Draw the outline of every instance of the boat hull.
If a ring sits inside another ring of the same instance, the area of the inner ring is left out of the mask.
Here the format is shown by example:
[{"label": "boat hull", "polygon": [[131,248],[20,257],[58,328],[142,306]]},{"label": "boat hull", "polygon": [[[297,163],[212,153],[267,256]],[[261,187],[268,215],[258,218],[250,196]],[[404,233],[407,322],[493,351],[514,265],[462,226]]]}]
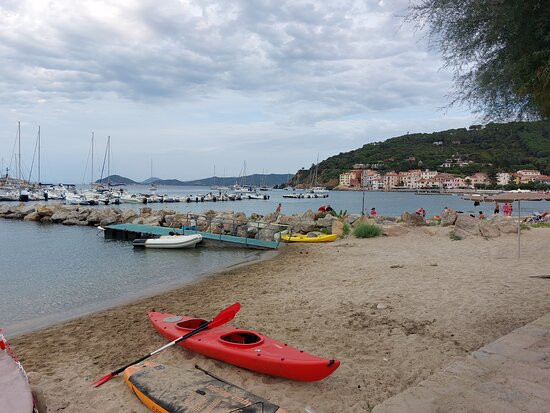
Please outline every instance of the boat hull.
[{"label": "boat hull", "polygon": [[193,248],[197,245],[196,244],[202,241],[202,236],[199,234],[194,234],[190,235],[162,236],[159,238],[146,239],[143,243],[143,240],[134,240],[134,246],[141,246],[146,248],[161,249],[170,249]]},{"label": "boat hull", "polygon": [[281,240],[287,242],[299,242],[312,243],[331,242],[336,240],[338,236],[336,234],[320,235],[313,237],[308,237],[307,235],[297,234],[290,236],[286,234],[281,235]]},{"label": "boat hull", "polygon": [[[293,380],[307,382],[324,379],[337,369],[340,364],[338,360],[324,358],[309,354],[260,334],[254,331],[238,329],[229,325],[224,325],[210,330],[206,330],[179,343],[183,347],[211,358],[219,360],[250,370],[273,376],[281,377]],[[172,340],[180,337],[198,327],[204,320],[155,312],[150,312],[148,315],[151,322],[157,331],[167,339]]]}]

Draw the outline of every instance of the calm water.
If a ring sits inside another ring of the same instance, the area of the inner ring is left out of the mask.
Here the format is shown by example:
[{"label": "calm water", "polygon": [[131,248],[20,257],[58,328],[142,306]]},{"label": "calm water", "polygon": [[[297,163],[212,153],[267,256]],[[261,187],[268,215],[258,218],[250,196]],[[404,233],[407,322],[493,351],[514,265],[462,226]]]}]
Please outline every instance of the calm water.
[{"label": "calm water", "polygon": [[100,309],[187,283],[203,274],[235,263],[258,258],[259,254],[250,250],[199,248],[191,250],[134,250],[130,242],[107,240],[94,228],[70,227],[0,219],[0,326],[7,335],[13,335]]},{"label": "calm water", "polygon": [[[134,250],[129,242],[106,240],[94,228],[70,227],[0,219],[0,326],[10,336],[145,295],[166,290],[191,281],[203,274],[233,264],[258,257],[258,253],[244,250],[200,248],[193,250],[168,251]],[[308,209],[317,210],[320,205],[329,204],[336,210],[346,210],[350,213],[361,213],[363,202],[363,192],[330,192],[327,199],[287,199],[282,197],[287,191],[275,190],[263,193],[270,195],[270,199],[223,202],[148,204],[152,209],[171,209],[183,212],[201,212],[209,209],[239,211],[247,214],[256,213],[265,214],[274,211],[278,203],[282,202],[282,214],[302,213]],[[364,192],[365,212],[376,206],[379,215],[394,216],[423,207],[429,216],[440,214],[445,205],[464,212],[492,212],[493,205],[481,203],[478,207],[458,196],[448,195],[417,195],[410,193]],[[186,187],[160,187],[157,193],[170,195],[203,194],[210,192],[210,188]],[[549,202],[522,202],[522,214],[549,209]],[[145,186],[125,188],[131,192],[148,192]],[[143,205],[123,204],[119,207],[139,210]]]},{"label": "calm water", "polygon": [[[282,214],[288,214],[300,213],[310,209],[315,211],[322,205],[330,204],[335,211],[346,210],[350,213],[360,213],[363,205],[363,192],[329,191],[329,198],[321,199],[288,199],[281,196],[292,192],[281,190],[272,190],[261,193],[271,196],[269,200],[250,200],[219,202],[189,203],[149,204],[146,206],[156,209],[170,209],[183,212],[200,212],[211,209],[218,211],[234,211],[243,212],[248,215],[252,213],[266,214],[274,211],[280,201],[282,204]],[[493,205],[482,203],[479,207],[474,207],[473,202],[463,200],[460,196],[450,195],[419,195],[409,192],[370,192],[366,191],[364,197],[364,206],[366,212],[375,206],[379,215],[388,216],[398,216],[404,211],[414,212],[418,207],[423,207],[426,211],[428,216],[439,215],[445,206],[464,212],[476,212],[480,210],[487,214],[492,212]],[[206,194],[213,191],[207,187],[182,187],[164,186],[158,188],[157,194],[182,195],[190,194]],[[522,202],[522,214],[530,214],[535,211],[544,211],[550,207],[550,202]],[[131,186],[125,188],[130,192],[137,192],[148,193],[147,188],[143,186]],[[131,208],[137,210],[145,205],[122,204],[120,208]]]}]

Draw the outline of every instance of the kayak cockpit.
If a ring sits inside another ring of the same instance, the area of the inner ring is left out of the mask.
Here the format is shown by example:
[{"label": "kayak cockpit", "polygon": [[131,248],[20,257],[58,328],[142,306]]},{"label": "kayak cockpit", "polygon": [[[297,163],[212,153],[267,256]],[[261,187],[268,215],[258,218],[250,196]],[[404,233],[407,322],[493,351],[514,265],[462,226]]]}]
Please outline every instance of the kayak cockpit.
[{"label": "kayak cockpit", "polygon": [[224,343],[234,345],[243,346],[254,346],[259,344],[264,341],[263,337],[254,332],[245,330],[238,330],[222,335],[219,339]]},{"label": "kayak cockpit", "polygon": [[193,318],[194,319],[190,319],[183,321],[179,322],[176,324],[177,328],[183,329],[186,330],[193,330],[203,325],[208,323],[208,321],[203,319]]}]

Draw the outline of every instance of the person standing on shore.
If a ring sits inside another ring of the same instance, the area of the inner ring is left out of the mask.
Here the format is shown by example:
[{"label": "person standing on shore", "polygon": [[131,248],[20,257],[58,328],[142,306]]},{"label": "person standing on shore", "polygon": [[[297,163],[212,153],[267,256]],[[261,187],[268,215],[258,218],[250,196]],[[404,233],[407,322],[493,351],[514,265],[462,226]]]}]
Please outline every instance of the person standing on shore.
[{"label": "person standing on shore", "polygon": [[500,207],[497,201],[495,204],[494,210],[494,214],[499,214],[500,210]]},{"label": "person standing on shore", "polygon": [[511,216],[513,211],[513,204],[511,203],[510,202],[509,206],[508,210],[509,209],[508,215]]},{"label": "person standing on shore", "polygon": [[502,207],[504,216],[508,216],[509,212],[509,205],[506,203],[504,203],[503,208]]},{"label": "person standing on shore", "polygon": [[283,204],[279,203],[275,211],[275,212],[278,216],[281,212],[281,209],[282,205]]}]

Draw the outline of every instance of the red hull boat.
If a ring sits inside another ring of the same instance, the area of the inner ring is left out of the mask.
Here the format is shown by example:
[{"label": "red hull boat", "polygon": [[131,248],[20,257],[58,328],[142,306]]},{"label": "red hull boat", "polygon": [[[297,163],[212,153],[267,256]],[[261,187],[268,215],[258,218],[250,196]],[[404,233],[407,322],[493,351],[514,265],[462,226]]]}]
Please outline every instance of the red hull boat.
[{"label": "red hull boat", "polygon": [[[307,382],[320,380],[328,376],[338,368],[340,364],[339,360],[322,358],[299,350],[254,331],[239,329],[226,324],[198,334],[180,342],[179,345],[208,357],[226,362],[247,369],[270,375],[294,380]],[[169,340],[174,340],[207,322],[207,320],[155,312],[147,313],[151,322],[157,331]]]}]

